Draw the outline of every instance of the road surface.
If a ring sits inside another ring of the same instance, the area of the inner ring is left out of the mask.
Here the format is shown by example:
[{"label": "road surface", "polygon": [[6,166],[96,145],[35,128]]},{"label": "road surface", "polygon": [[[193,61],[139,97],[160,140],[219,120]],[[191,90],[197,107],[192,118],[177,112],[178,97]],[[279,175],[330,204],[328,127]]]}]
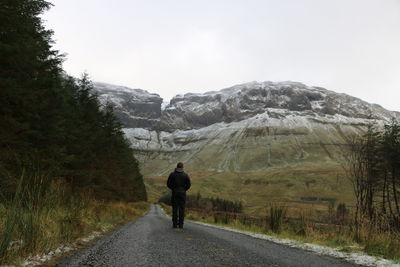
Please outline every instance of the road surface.
[{"label": "road surface", "polygon": [[55,266],[193,266],[319,266],[347,266],[356,266],[338,259],[318,255],[300,249],[288,247],[265,240],[255,238],[242,234],[188,222],[185,223],[184,229],[173,229],[171,220],[162,211],[158,205],[152,205],[150,211],[142,218],[130,223],[95,242],[92,246],[81,250],[72,256],[63,259]]}]

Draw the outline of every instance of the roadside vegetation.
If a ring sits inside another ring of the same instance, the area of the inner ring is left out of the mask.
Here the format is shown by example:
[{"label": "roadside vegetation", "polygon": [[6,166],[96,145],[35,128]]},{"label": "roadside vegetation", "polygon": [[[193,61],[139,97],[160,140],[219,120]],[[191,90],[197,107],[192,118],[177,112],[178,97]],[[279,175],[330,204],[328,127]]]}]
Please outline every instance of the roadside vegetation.
[{"label": "roadside vegetation", "polygon": [[[202,203],[196,195],[188,196],[187,211],[187,218],[194,220],[231,227],[236,229],[271,235],[281,238],[286,238],[309,243],[313,243],[338,248],[345,252],[364,252],[370,255],[383,257],[400,263],[400,125],[394,121],[382,128],[376,128],[369,126],[364,136],[349,136],[349,145],[344,154],[345,161],[344,172],[353,188],[353,201],[350,206],[344,202],[338,202],[336,198],[330,197],[301,197],[298,202],[288,201],[273,201],[257,207],[258,214],[244,206],[243,210],[237,211],[219,210],[210,205],[193,206],[193,200]],[[166,195],[160,198],[161,203],[165,199]],[[164,205],[168,212],[170,207]],[[236,201],[223,200],[232,203]]]},{"label": "roadside vegetation", "polygon": [[394,120],[390,123],[381,128],[376,127],[370,124],[366,133],[363,137],[356,136],[349,140],[349,152],[347,156],[346,172],[352,183],[356,201],[356,205],[353,216],[352,225],[353,232],[351,237],[356,241],[365,242],[365,250],[370,253],[374,254],[394,257],[400,260],[400,143],[400,123]]},{"label": "roadside vegetation", "polygon": [[0,206],[0,263],[21,265],[26,258],[48,253],[62,246],[67,246],[80,238],[88,236],[95,232],[103,233],[109,231],[122,224],[142,216],[148,208],[148,202],[103,201],[96,199],[91,191],[74,191],[69,184],[61,180],[55,180],[39,171],[30,169],[25,171],[19,180],[15,195],[10,200],[4,200]]},{"label": "roadside vegetation", "polygon": [[124,137],[121,126],[113,114],[113,107],[109,104],[102,105],[93,91],[91,82],[86,74],[80,79],[70,77],[61,69],[64,56],[52,48],[52,31],[44,28],[40,15],[52,5],[44,0],[5,0],[1,3],[0,46],[0,209],[0,263],[12,263],[27,256],[45,252],[98,229],[108,229],[142,214],[145,205],[131,203],[146,200],[147,196],[141,173],[128,141]]}]

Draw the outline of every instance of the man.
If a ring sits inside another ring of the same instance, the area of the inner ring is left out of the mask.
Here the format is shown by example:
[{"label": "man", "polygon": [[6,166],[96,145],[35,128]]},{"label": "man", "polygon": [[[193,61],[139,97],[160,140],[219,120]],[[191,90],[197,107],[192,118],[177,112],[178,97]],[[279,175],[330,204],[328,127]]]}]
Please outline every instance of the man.
[{"label": "man", "polygon": [[184,214],[186,198],[186,191],[191,187],[191,182],[189,176],[185,173],[183,169],[184,167],[182,162],[178,162],[176,170],[170,174],[168,178],[167,185],[172,191],[171,201],[173,209],[172,219],[173,223],[173,228],[177,228],[179,225],[179,228],[183,228],[184,218]]}]

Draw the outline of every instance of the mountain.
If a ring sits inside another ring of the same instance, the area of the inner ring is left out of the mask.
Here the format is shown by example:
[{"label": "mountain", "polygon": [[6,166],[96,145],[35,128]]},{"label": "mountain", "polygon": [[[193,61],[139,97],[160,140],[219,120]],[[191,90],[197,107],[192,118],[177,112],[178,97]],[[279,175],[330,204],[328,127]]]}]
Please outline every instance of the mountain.
[{"label": "mountain", "polygon": [[274,118],[280,118],[282,113],[300,116],[309,115],[319,115],[324,116],[333,115],[341,115],[348,118],[356,118],[365,119],[372,116],[372,119],[387,119],[394,115],[377,105],[372,105],[359,99],[343,94],[339,94],[322,88],[305,86],[304,84],[292,82],[281,82],[279,83],[267,82],[260,83],[256,82],[252,82],[235,86],[219,91],[214,91],[201,94],[188,94],[174,97],[166,108],[162,115],[161,125],[161,129],[169,131],[173,131],[177,129],[183,130],[200,128],[220,122],[231,123],[229,122],[240,121],[251,118],[259,114],[269,113]]},{"label": "mountain", "polygon": [[157,94],[153,94],[141,89],[133,89],[123,86],[119,86],[98,82],[94,84],[94,88],[99,97],[99,99],[102,104],[109,102],[114,104],[115,114],[122,124],[127,128],[136,128],[140,127],[151,128],[156,126],[159,122],[161,114],[161,108],[162,98]]},{"label": "mountain", "polygon": [[306,165],[318,166],[337,165],[350,135],[362,133],[369,123],[384,124],[394,118],[400,120],[400,113],[389,111],[376,104],[371,104],[351,96],[330,91],[320,87],[312,87],[296,82],[268,82],[252,82],[233,86],[225,89],[198,94],[189,93],[175,96],[166,107],[162,109],[162,99],[159,95],[150,93],[141,89],[133,89],[101,83],[95,83],[95,88],[102,102],[111,101],[115,106],[117,116],[125,126],[124,131],[136,152],[136,156],[141,163],[144,173],[148,175],[166,175],[177,161],[186,162],[187,169],[220,173],[229,172],[263,171],[272,168],[301,166]]}]

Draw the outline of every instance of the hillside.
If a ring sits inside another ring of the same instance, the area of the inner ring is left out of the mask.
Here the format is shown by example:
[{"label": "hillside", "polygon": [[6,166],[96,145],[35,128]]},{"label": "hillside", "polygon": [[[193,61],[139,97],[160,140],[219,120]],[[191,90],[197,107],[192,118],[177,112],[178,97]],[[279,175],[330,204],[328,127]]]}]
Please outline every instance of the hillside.
[{"label": "hillside", "polygon": [[108,100],[115,103],[118,113],[130,118],[123,130],[130,141],[146,177],[149,192],[157,197],[164,190],[164,179],[178,161],[184,161],[188,170],[197,181],[193,189],[212,195],[222,195],[227,198],[238,198],[238,192],[244,201],[257,206],[271,198],[289,201],[296,201],[310,196],[329,197],[351,202],[351,184],[344,178],[340,163],[348,138],[354,134],[361,134],[369,123],[384,124],[393,118],[400,119],[400,113],[388,111],[376,104],[371,104],[349,95],[336,93],[319,87],[311,87],[297,82],[251,82],[216,91],[199,94],[188,94],[175,96],[162,111],[161,107],[162,99],[157,95],[141,90],[95,83],[95,88],[103,101]]},{"label": "hillside", "polygon": [[230,171],[248,171],[265,170],[272,167],[282,167],[309,164],[336,164],[342,147],[346,142],[347,135],[362,132],[368,123],[382,124],[400,116],[398,112],[390,112],[375,104],[370,104],[357,98],[316,87],[309,87],[299,83],[289,82],[275,83],[269,82],[259,83],[253,82],[213,92],[179,95],[173,98],[163,111],[161,108],[162,99],[158,95],[149,93],[143,90],[99,84],[94,85],[103,101],[109,100],[116,105],[117,114],[124,126],[124,131],[136,152],[146,174],[165,175],[171,168],[171,164],[178,161],[186,162],[189,169],[221,172]]}]

